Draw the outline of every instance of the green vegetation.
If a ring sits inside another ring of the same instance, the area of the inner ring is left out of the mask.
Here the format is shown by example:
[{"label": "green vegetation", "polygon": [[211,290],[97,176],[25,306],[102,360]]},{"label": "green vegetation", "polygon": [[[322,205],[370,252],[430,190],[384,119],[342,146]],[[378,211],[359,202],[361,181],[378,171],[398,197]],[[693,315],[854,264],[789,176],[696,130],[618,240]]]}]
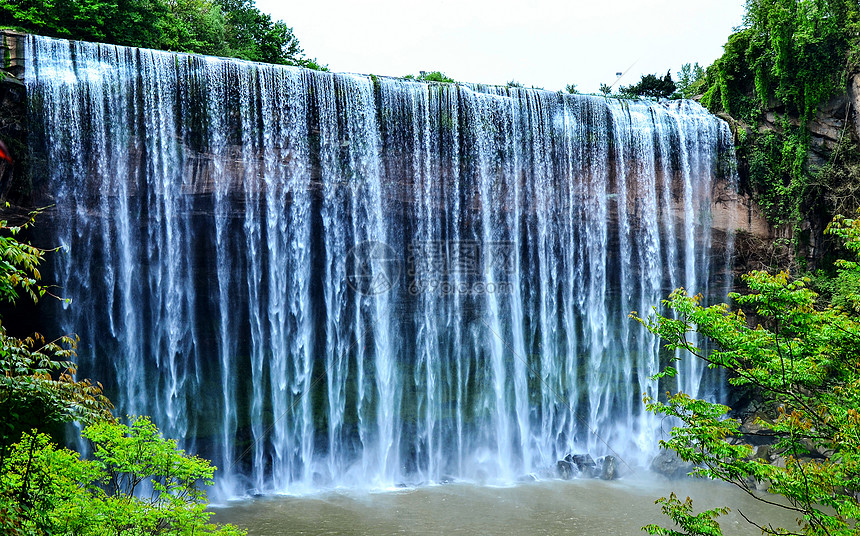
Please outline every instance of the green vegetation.
[{"label": "green vegetation", "polygon": [[671,96],[675,98],[690,99],[700,94],[703,88],[705,80],[705,69],[697,63],[693,64],[688,63],[681,66],[681,71],[677,72],[678,78],[676,85],[676,92]]},{"label": "green vegetation", "polygon": [[[23,339],[8,335],[4,326],[0,324],[0,415],[4,416],[0,425],[0,465],[4,462],[13,443],[34,426],[50,431],[59,424],[77,420],[86,423],[110,418],[111,404],[102,394],[100,385],[93,385],[87,380],[76,380],[73,359],[77,340],[71,336],[63,336],[48,342],[38,333]],[[6,220],[0,221],[0,298],[13,304],[22,292],[35,302],[49,292],[49,288],[39,282],[41,277],[38,267],[47,251],[19,241],[16,237],[21,231],[32,226],[35,212],[22,225],[12,226]]]},{"label": "green vegetation", "polygon": [[661,78],[655,74],[651,74],[643,75],[638,83],[633,85],[621,87],[620,92],[623,96],[657,98],[667,98],[673,95],[676,89],[676,86],[671,77],[671,73],[667,71],[666,75]]},{"label": "green vegetation", "polygon": [[688,497],[682,503],[673,492],[668,498],[664,497],[655,502],[661,505],[662,513],[671,518],[684,532],[680,532],[655,525],[648,525],[642,529],[649,533],[664,536],[718,536],[722,534],[719,524],[716,520],[718,516],[727,514],[730,510],[726,506],[700,512],[698,515],[693,513],[692,499]]},{"label": "green vegetation", "polygon": [[[723,110],[735,116],[753,115],[774,100],[789,114],[800,118],[802,124],[807,123],[820,104],[844,88],[849,49],[856,46],[860,8],[855,0],[778,0],[767,2],[747,0],[743,29],[728,38],[724,55],[709,68],[707,74],[707,90],[703,102],[713,110]],[[755,100],[747,99],[751,94]]]},{"label": "green vegetation", "polygon": [[76,452],[55,447],[47,435],[34,432],[24,435],[4,464],[0,476],[0,527],[10,536],[35,534],[89,536],[115,535],[171,535],[210,534],[222,536],[238,536],[245,533],[231,526],[222,527],[206,524],[212,513],[205,512],[207,501],[201,486],[212,484],[213,469],[208,462],[180,451],[174,441],[164,439],[148,419],[139,417],[129,426],[105,420],[86,427],[82,435],[92,443],[93,460],[82,460]]},{"label": "green vegetation", "polygon": [[273,21],[269,15],[259,11],[252,0],[89,0],[85,1],[65,0],[0,0],[0,25],[49,36],[103,42],[121,45],[233,57],[254,61],[301,66],[326,70],[314,60],[306,58],[291,28],[281,21]]},{"label": "green vegetation", "polygon": [[455,83],[454,79],[447,76],[443,73],[438,71],[434,71],[430,72],[421,74],[418,78],[420,80],[434,82],[451,83]]},{"label": "green vegetation", "polygon": [[[652,98],[657,99],[691,99],[701,94],[705,83],[706,71],[698,63],[692,64],[688,63],[683,65],[678,74],[678,82],[673,80],[669,71],[662,77],[656,74],[650,74],[642,75],[639,82],[632,85],[620,87],[618,92],[614,97],[625,99]],[[599,90],[604,95],[609,97],[612,93],[612,86],[602,83]],[[569,91],[572,86],[575,92],[575,85],[567,87]]]},{"label": "green vegetation", "polygon": [[[728,39],[723,56],[707,69],[704,80],[696,91],[703,93],[702,103],[713,112],[724,114],[734,121],[738,134],[739,161],[747,163],[748,186],[769,220],[775,224],[796,224],[809,213],[821,213],[826,222],[834,214],[854,210],[860,201],[853,191],[845,191],[849,180],[859,178],[851,171],[859,161],[850,151],[838,151],[824,164],[809,165],[810,125],[819,106],[846,89],[847,77],[860,67],[860,7],[855,0],[778,0],[767,2],[748,0],[743,27]],[[773,114],[769,120],[765,112]]]},{"label": "green vegetation", "polygon": [[[668,351],[682,350],[705,360],[711,368],[725,369],[734,388],[753,390],[765,399],[773,419],[761,415],[755,423],[776,441],[766,449],[775,456],[774,463],[748,443],[751,437],[741,429],[739,421],[725,416],[730,408],[678,393],[663,401],[646,398],[648,410],[670,417],[681,423],[661,445],[698,466],[693,475],[727,481],[750,493],[753,498],[778,505],[797,514],[801,531],[760,525],[764,534],[846,535],[856,533],[855,525],[860,516],[857,494],[860,489],[860,320],[851,308],[820,305],[817,294],[808,288],[808,280],[794,280],[786,273],[752,272],[744,277],[750,292],[730,295],[740,308],[733,311],[725,304],[702,308],[699,296],[690,296],[680,288],[663,303],[675,312],[672,318],[655,314],[642,324],[665,341]],[[651,525],[645,528],[649,534],[674,535],[722,535],[714,518],[728,509],[719,509],[693,515],[690,499],[683,503],[673,496],[659,500],[665,512],[684,532]],[[845,240],[849,251],[860,253],[860,220],[836,219],[828,231]],[[860,281],[860,263],[844,260],[837,263],[842,274],[856,284]],[[692,343],[693,331],[715,343],[716,350],[707,353]],[[752,492],[764,483],[772,494],[782,495],[784,502],[770,500]],[[675,376],[676,370],[670,366],[657,376],[661,378]],[[749,327],[747,315],[755,315],[757,327]],[[860,303],[860,294],[849,293],[852,304]]]},{"label": "green vegetation", "polygon": [[568,84],[565,89],[566,92],[570,94],[579,94],[576,84]]},{"label": "green vegetation", "polygon": [[[860,508],[857,498],[860,485],[860,272],[856,261],[838,260],[815,277],[794,279],[786,273],[753,272],[744,277],[748,292],[731,295],[737,309],[724,304],[702,308],[699,298],[678,290],[663,303],[674,312],[671,317],[656,314],[643,323],[666,342],[668,351],[685,350],[726,372],[735,389],[763,398],[765,404],[755,423],[775,444],[753,448],[749,431],[727,415],[729,408],[677,393],[665,399],[646,399],[649,410],[673,418],[678,425],[661,445],[698,466],[694,475],[728,481],[762,501],[772,500],[752,492],[764,488],[783,499],[771,501],[797,514],[798,527],[757,526],[765,534],[856,535]],[[832,148],[813,147],[811,127],[821,106],[846,89],[848,77],[860,68],[860,7],[855,0],[749,0],[743,27],[728,39],[723,56],[705,71],[686,65],[679,74],[678,96],[702,95],[702,103],[731,122],[736,133],[738,162],[744,183],[772,224],[794,226],[795,247],[804,237],[798,226],[803,219],[829,220],[832,214],[849,213],[860,205],[860,148],[844,129]],[[680,536],[722,535],[716,518],[728,511],[724,507],[695,514],[691,502],[672,495],[657,502],[676,527],[645,526],[649,534]],[[828,229],[829,236],[841,239],[855,256],[860,252],[860,220],[835,219]],[[707,352],[691,343],[693,331],[717,349]],[[669,378],[677,372],[670,365],[658,377]]]},{"label": "green vegetation", "polygon": [[419,75],[406,75],[402,78],[409,80],[415,80],[432,82],[451,83],[455,83],[455,80],[447,76],[443,73],[439,71],[426,72],[422,71]]},{"label": "green vegetation", "polygon": [[41,277],[38,267],[47,252],[29,244],[20,242],[16,237],[23,231],[31,227],[38,212],[33,212],[21,225],[10,225],[7,220],[0,221],[0,299],[13,304],[19,297],[22,290],[26,294],[35,302],[48,293],[48,288],[40,283]]},{"label": "green vegetation", "polygon": [[[798,527],[763,526],[749,519],[764,534],[845,535],[858,533],[860,478],[860,265],[854,260],[827,259],[814,278],[793,279],[788,273],[753,272],[744,277],[748,292],[731,295],[736,308],[724,304],[702,308],[699,297],[677,290],[664,303],[673,313],[671,317],[655,314],[643,323],[665,341],[671,360],[676,350],[691,353],[726,373],[734,389],[763,399],[754,426],[775,443],[753,448],[750,428],[727,416],[729,408],[680,393],[646,401],[649,411],[670,417],[679,424],[661,445],[698,466],[693,475],[726,481],[750,493],[756,499],[771,502],[796,514]],[[795,248],[806,238],[799,225],[803,221],[829,221],[833,214],[850,213],[860,207],[860,149],[846,126],[830,146],[812,143],[816,115],[831,98],[845,92],[849,76],[860,71],[860,5],[854,0],[748,0],[744,25],[728,39],[723,56],[705,71],[686,65],[679,74],[678,96],[702,95],[702,104],[730,121],[735,132],[741,178],[771,223],[793,227]],[[694,513],[692,502],[672,495],[657,502],[676,527],[646,526],[648,534],[679,536],[722,535],[717,518],[728,511],[726,507]],[[836,217],[825,233],[843,241],[855,259],[860,252],[860,221]],[[708,352],[692,344],[692,331],[716,349]],[[666,379],[677,373],[671,365],[657,376]],[[762,488],[779,499],[753,493]]]},{"label": "green vegetation", "polygon": [[[225,536],[244,534],[233,527],[209,525],[204,486],[211,484],[214,470],[207,461],[185,455],[172,440],[163,439],[149,419],[137,417],[130,427],[116,422],[110,412],[112,408],[99,385],[75,378],[74,354],[77,338],[66,335],[48,343],[39,333],[23,339],[9,335],[0,322],[0,432],[0,533],[11,536],[81,536],[111,534],[119,536],[214,534]],[[33,215],[19,227],[0,220],[0,297],[13,303],[22,293],[35,301],[49,293],[47,287],[41,284],[38,267],[47,252],[16,239],[19,231],[33,225]],[[93,460],[82,460],[76,452],[56,447],[50,436],[63,434],[61,425],[75,421],[86,426],[81,436],[92,444]]]}]

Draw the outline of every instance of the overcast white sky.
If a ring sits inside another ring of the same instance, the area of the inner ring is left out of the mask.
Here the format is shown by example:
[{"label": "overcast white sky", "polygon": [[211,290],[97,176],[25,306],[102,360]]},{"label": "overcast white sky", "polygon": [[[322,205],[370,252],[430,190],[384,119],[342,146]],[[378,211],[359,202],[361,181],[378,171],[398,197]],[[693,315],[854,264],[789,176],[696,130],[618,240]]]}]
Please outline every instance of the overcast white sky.
[{"label": "overcast white sky", "polygon": [[438,70],[459,81],[503,84],[510,80],[558,91],[573,82],[581,92],[596,92],[601,83],[615,83],[615,72],[626,71],[620,85],[635,83],[642,74],[672,72],[673,79],[683,63],[698,62],[706,67],[722,53],[722,47],[731,31],[742,22],[744,0],[494,0],[426,0],[418,2],[403,0],[317,0],[311,1],[257,0],[257,7],[292,26],[307,55],[329,65],[333,71],[396,76]]}]

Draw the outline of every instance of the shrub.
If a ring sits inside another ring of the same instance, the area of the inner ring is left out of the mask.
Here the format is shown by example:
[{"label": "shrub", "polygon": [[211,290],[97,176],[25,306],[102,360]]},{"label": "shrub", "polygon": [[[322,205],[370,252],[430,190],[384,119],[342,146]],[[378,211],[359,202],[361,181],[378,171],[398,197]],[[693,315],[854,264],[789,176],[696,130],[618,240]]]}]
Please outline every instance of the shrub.
[{"label": "shrub", "polygon": [[245,533],[232,526],[218,526],[207,523],[211,513],[206,512],[206,496],[201,486],[211,485],[214,468],[205,460],[187,455],[177,448],[175,441],[163,438],[148,418],[139,417],[129,426],[113,422],[94,423],[82,432],[93,446],[93,460],[82,460],[77,453],[53,445],[46,434],[26,433],[2,466],[0,477],[0,527],[8,534],[40,534],[86,536],[113,534],[119,536],[155,535],[174,536],[197,534],[210,534],[222,536],[238,536]]}]

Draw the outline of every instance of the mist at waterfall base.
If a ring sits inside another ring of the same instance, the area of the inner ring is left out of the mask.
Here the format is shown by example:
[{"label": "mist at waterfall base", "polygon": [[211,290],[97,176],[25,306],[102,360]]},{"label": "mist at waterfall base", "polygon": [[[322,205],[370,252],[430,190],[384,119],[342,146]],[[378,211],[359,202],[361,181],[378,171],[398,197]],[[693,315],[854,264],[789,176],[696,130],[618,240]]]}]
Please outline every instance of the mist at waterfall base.
[{"label": "mist at waterfall base", "polygon": [[[79,334],[79,375],[102,382],[121,415],[150,414],[163,433],[217,465],[215,497],[242,496],[249,488],[265,493],[296,493],[333,488],[378,488],[456,480],[506,484],[529,474],[551,476],[557,460],[569,453],[615,454],[632,467],[646,466],[657,450],[661,422],[643,409],[642,394],[659,391],[651,377],[671,357],[628,313],[646,313],[677,286],[719,301],[726,298],[731,243],[711,227],[715,185],[732,182],[734,157],[728,126],[691,101],[635,102],[524,89],[423,83],[359,75],[320,73],[295,68],[30,36],[26,71],[36,188],[57,205],[50,213],[51,239],[65,251],[55,256],[54,277],[71,306],[55,306],[56,329]],[[659,387],[719,398],[723,383],[696,361],[683,356],[676,379]]]}]

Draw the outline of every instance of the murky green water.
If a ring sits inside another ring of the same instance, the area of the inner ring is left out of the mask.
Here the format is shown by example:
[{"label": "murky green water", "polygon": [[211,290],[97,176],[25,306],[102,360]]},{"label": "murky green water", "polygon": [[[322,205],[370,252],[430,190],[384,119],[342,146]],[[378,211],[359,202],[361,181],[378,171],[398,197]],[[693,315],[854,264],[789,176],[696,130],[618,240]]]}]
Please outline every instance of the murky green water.
[{"label": "murky green water", "polygon": [[443,534],[466,535],[625,535],[645,534],[639,530],[645,523],[667,523],[653,500],[674,491],[681,497],[692,496],[697,510],[725,505],[732,507],[732,513],[722,518],[721,525],[726,535],[749,535],[761,533],[736,513],[738,509],[748,517],[790,528],[795,526],[793,518],[782,510],[754,501],[739,490],[728,485],[699,481],[670,482],[639,479],[626,479],[612,482],[587,480],[532,482],[505,488],[458,484],[383,492],[337,492],[301,497],[272,497],[233,503],[226,507],[216,508],[212,521],[235,524],[249,530],[249,536],[314,535],[430,535]]}]

